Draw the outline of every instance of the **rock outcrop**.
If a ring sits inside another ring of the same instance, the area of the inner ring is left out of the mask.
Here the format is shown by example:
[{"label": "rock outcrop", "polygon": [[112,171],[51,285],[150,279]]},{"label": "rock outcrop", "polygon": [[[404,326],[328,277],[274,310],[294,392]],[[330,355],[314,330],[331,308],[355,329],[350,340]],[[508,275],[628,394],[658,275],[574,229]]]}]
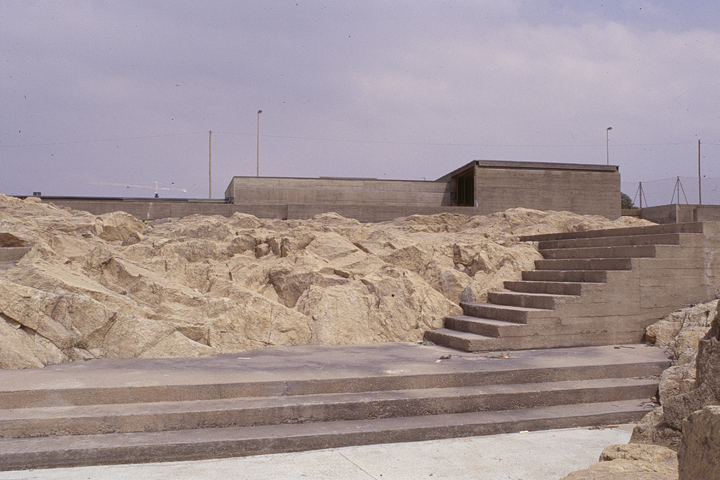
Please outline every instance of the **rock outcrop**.
[{"label": "rock outcrop", "polygon": [[644,445],[628,444],[626,445],[612,445],[604,449],[600,457],[600,461],[587,469],[574,472],[566,476],[561,480],[678,480],[678,460],[676,452],[665,447],[653,445]]},{"label": "rock outcrop", "polygon": [[663,403],[664,417],[664,425],[682,431],[684,421],[690,414],[706,406],[720,404],[720,318],[716,315],[707,334],[699,342],[696,360],[696,375],[695,386],[691,391],[670,397]]},{"label": "rock outcrop", "polygon": [[678,453],[679,467],[679,480],[714,479],[720,478],[720,406],[706,406],[701,410],[694,412],[684,420],[682,429],[683,435],[681,446]]},{"label": "rock outcrop", "polygon": [[718,314],[718,299],[711,302],[704,303],[672,313],[663,319],[647,328],[646,337],[660,347],[664,348],[674,356],[673,365],[660,375],[660,383],[658,400],[661,405],[640,421],[633,432],[630,442],[661,445],[677,450],[682,439],[682,420],[693,411],[687,408],[680,408],[678,402],[697,387],[696,372],[701,367],[696,358],[701,339],[707,335]]},{"label": "rock outcrop", "polygon": [[74,360],[108,357],[146,357],[191,356],[240,351],[274,345],[341,344],[422,340],[424,331],[440,327],[443,316],[458,313],[461,299],[483,301],[491,289],[500,288],[504,280],[517,280],[540,256],[532,243],[518,242],[519,235],[638,225],[644,222],[626,217],[616,221],[567,213],[515,209],[492,215],[471,217],[453,214],[407,217],[391,222],[364,224],[331,213],[303,221],[262,220],[250,215],[200,216],[142,222],[122,212],[99,215],[57,208],[36,198],[19,199],[0,195],[0,248],[33,247],[14,267],[0,270],[0,368],[30,368]]}]

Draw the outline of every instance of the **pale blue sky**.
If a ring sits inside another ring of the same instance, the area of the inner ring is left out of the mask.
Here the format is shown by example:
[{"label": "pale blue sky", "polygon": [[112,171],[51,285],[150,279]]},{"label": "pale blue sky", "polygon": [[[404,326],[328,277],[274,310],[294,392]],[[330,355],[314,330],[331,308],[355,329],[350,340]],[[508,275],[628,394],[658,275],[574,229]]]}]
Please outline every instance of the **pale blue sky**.
[{"label": "pale blue sky", "polygon": [[162,196],[208,198],[208,131],[213,130],[213,197],[221,198],[232,176],[256,174],[256,112],[262,108],[260,158],[262,176],[349,176],[432,180],[474,159],[592,163],[606,163],[606,128],[610,125],[610,163],[619,165],[625,182],[697,175],[697,138],[703,140],[703,170],[708,177],[720,177],[720,8],[716,2],[625,1],[394,1],[171,1],[8,0],[0,5],[0,89],[3,98],[0,119],[0,192],[7,194],[150,196],[152,191],[91,185],[96,182],[146,186],[155,181],[187,189],[187,193],[163,192]]}]

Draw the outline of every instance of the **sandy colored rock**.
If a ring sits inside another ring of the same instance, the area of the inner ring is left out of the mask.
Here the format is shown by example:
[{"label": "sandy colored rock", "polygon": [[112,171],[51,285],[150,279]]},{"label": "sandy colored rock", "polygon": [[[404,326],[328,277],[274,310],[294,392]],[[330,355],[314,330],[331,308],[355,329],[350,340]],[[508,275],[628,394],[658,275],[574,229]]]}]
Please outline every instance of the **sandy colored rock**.
[{"label": "sandy colored rock", "polygon": [[656,445],[643,445],[629,443],[631,444],[618,444],[609,446],[604,449],[600,456],[600,461],[611,461],[620,459],[625,460],[651,462],[672,462],[677,461],[677,454],[675,451],[665,447]]},{"label": "sandy colored rock", "polygon": [[659,387],[659,400],[662,405],[669,399],[674,396],[690,392],[695,387],[696,375],[695,364],[684,364],[682,365],[672,366],[665,370],[661,376]]},{"label": "sandy colored rock", "polygon": [[678,452],[679,468],[679,480],[714,479],[720,478],[720,406],[706,406],[701,410],[694,412],[683,421],[683,438],[681,446]]},{"label": "sandy colored rock", "polygon": [[[670,417],[676,416],[673,398],[682,395],[688,395],[696,386],[696,358],[700,341],[707,333],[713,320],[717,315],[718,299],[676,311],[646,328],[646,338],[665,349],[674,356],[673,365],[661,374],[659,386],[659,401],[661,405],[670,404]],[[663,445],[678,450],[681,439],[681,427],[682,418],[671,418],[666,421],[662,407],[647,415],[634,429],[631,442]],[[690,412],[684,409],[685,415]]]},{"label": "sandy colored rock", "polygon": [[662,446],[648,445],[626,444],[628,445],[612,445],[604,449],[600,457],[600,462],[587,469],[571,473],[561,480],[678,480],[678,462],[676,452]]},{"label": "sandy colored rock", "polygon": [[563,212],[542,212],[519,208],[492,215],[472,217],[457,214],[419,215],[367,225],[330,212],[305,220],[264,220],[238,212],[230,217],[198,216],[142,222],[120,211],[99,216],[55,207],[37,199],[23,200],[0,195],[0,248],[18,246],[33,247],[12,269],[0,270],[0,367],[5,368],[30,368],[67,361],[107,357],[141,357],[190,356],[235,352],[269,346],[317,343],[346,344],[421,340],[425,330],[441,327],[443,316],[460,313],[460,300],[484,301],[489,290],[502,288],[504,280],[515,280],[540,257],[533,243],[519,241],[519,235],[640,225],[648,222],[624,218],[615,221]]},{"label": "sandy colored rock", "polygon": [[646,338],[657,346],[665,347],[675,357],[674,364],[679,365],[694,363],[694,358],[698,348],[698,342],[707,332],[717,313],[718,299],[710,302],[698,304],[669,314],[663,319],[647,327],[646,332]]},{"label": "sandy colored rock", "polygon": [[665,462],[658,464],[651,462],[624,460],[614,460],[612,461],[598,463],[587,469],[574,472],[562,478],[561,480],[678,480],[677,462]]},{"label": "sandy colored rock", "polygon": [[689,392],[678,395],[667,400],[664,405],[664,425],[681,431],[683,420],[692,413],[708,405],[720,405],[720,318],[717,314],[712,322],[710,331],[699,343],[698,353],[696,359],[696,381],[695,388]]},{"label": "sandy colored rock", "polygon": [[662,446],[669,448],[675,451],[678,450],[682,437],[681,432],[675,429],[670,428],[664,425],[663,410],[661,406],[649,413],[634,427],[630,441],[631,444],[646,444]]}]

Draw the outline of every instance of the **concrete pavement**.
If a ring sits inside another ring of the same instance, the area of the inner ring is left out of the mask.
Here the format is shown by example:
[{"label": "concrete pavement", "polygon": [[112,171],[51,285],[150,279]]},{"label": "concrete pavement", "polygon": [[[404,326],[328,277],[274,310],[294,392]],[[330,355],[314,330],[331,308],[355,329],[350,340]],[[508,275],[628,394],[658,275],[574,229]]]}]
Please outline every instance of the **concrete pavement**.
[{"label": "concrete pavement", "polygon": [[633,425],[621,425],[601,429],[581,428],[518,433],[431,441],[349,447],[294,453],[288,453],[224,459],[146,464],[85,467],[0,472],[0,480],[68,480],[89,479],[118,480],[258,479],[339,479],[348,480],[427,479],[536,480],[551,480],[561,478],[573,471],[585,468],[596,462],[602,450],[608,445],[628,442]]}]

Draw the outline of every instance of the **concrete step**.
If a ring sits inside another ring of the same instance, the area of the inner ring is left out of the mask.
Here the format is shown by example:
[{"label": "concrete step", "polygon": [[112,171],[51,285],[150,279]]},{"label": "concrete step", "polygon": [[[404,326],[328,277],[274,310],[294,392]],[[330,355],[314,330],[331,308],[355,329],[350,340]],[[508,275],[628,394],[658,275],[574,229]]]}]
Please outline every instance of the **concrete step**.
[{"label": "concrete step", "polygon": [[575,298],[575,296],[567,295],[534,294],[528,293],[505,292],[488,292],[488,301],[496,304],[538,309],[553,310],[556,306],[557,302]]},{"label": "concrete step", "polygon": [[568,271],[558,270],[535,270],[531,271],[522,271],[522,279],[526,281],[570,282],[606,283],[607,279],[607,272],[603,270],[572,270]]},{"label": "concrete step", "polygon": [[507,290],[526,293],[538,293],[562,295],[573,295],[578,296],[582,294],[583,282],[564,282],[542,281],[505,281],[504,286]]},{"label": "concrete step", "polygon": [[601,329],[589,332],[585,329],[573,328],[568,332],[555,328],[538,326],[526,335],[493,337],[478,335],[471,333],[452,330],[445,328],[437,329],[426,332],[424,338],[438,345],[467,352],[500,352],[533,349],[554,349],[580,346],[584,347],[635,343],[639,341],[636,331],[614,332],[610,335]]},{"label": "concrete step", "polygon": [[459,315],[457,316],[448,316],[444,318],[444,325],[447,329],[471,333],[489,337],[497,337],[505,335],[512,332],[514,336],[520,334],[526,326],[523,324],[485,318],[480,318],[472,316]]},{"label": "concrete step", "polygon": [[636,227],[626,227],[615,229],[590,230],[578,232],[569,232],[521,236],[520,241],[546,241],[585,238],[616,237],[623,236],[649,235],[675,233],[703,233],[703,226],[702,222],[696,222],[692,223],[688,223],[666,224]]},{"label": "concrete step", "polygon": [[520,307],[487,303],[462,302],[461,305],[464,314],[467,316],[492,319],[521,324],[527,324],[529,320],[542,318],[547,316],[552,313],[552,310],[544,310],[532,308]]},{"label": "concrete step", "polygon": [[602,247],[580,248],[570,248],[548,249],[540,250],[541,255],[546,259],[602,259],[625,258],[650,258],[656,256],[656,250],[654,245],[640,245],[638,246],[620,246]]},{"label": "concrete step", "polygon": [[590,270],[632,270],[632,259],[628,258],[590,258],[588,259],[550,259],[536,260],[535,263],[536,270],[581,270],[585,271]]},{"label": "concrete step", "polygon": [[549,240],[538,242],[538,249],[581,248],[641,245],[680,245],[681,234],[677,233],[668,233],[666,234],[655,234],[608,237],[582,238],[575,238],[563,240]]},{"label": "concrete step", "polygon": [[155,432],[204,428],[241,427],[397,417],[407,417],[531,407],[640,398],[648,399],[657,392],[657,381],[652,379],[626,379],[611,378],[605,379],[518,384],[488,385],[430,389],[253,398],[88,406],[32,408],[24,409],[0,410],[0,430],[2,438],[19,438],[117,433]]},{"label": "concrete step", "polygon": [[10,470],[112,464],[189,460],[300,451],[358,445],[425,440],[515,432],[519,431],[626,423],[638,420],[648,412],[641,399],[508,410],[365,420],[245,427],[215,428],[157,432],[7,439],[0,440],[0,470]]}]

